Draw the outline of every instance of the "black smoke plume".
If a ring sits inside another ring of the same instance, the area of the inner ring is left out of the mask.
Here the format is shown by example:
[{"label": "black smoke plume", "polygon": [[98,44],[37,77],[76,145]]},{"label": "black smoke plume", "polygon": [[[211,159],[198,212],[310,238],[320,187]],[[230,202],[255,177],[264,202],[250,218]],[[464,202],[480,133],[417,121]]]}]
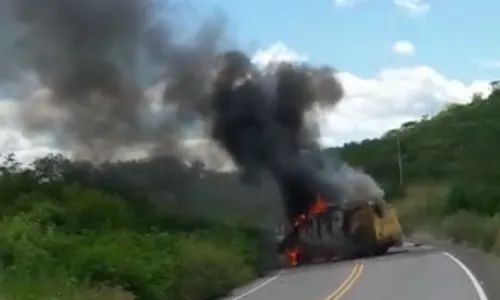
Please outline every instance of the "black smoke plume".
[{"label": "black smoke plume", "polygon": [[[120,151],[139,148],[149,156],[167,156],[183,159],[182,143],[187,131],[196,132],[201,124],[210,127],[210,137],[226,150],[243,172],[245,181],[257,182],[263,172],[270,173],[281,190],[289,218],[304,211],[318,193],[335,204],[349,199],[350,178],[340,162],[329,159],[323,154],[317,142],[318,132],[314,122],[307,122],[306,114],[315,109],[334,106],[342,97],[342,89],[331,68],[315,68],[306,65],[276,64],[261,70],[254,67],[246,56],[237,50],[220,55],[231,43],[226,37],[224,19],[217,17],[205,19],[182,13],[182,5],[165,0],[0,0],[0,83],[17,83],[19,90],[35,86],[37,90],[20,100],[22,120],[26,134],[50,133],[59,147],[72,151],[76,157],[100,162],[116,158]],[[151,97],[151,93],[161,95],[159,104]]]},{"label": "black smoke plume", "polygon": [[334,174],[340,170],[341,164],[328,158],[322,151],[317,139],[316,127],[307,122],[306,113],[317,107],[333,106],[339,102],[343,95],[342,87],[335,77],[333,70],[326,68],[314,68],[304,64],[279,63],[258,71],[251,63],[250,59],[240,52],[229,52],[223,57],[211,100],[213,115],[212,135],[232,156],[243,172],[243,178],[257,183],[262,171],[269,172],[278,184],[282,193],[288,218],[292,220],[300,214],[305,213],[319,194],[332,203],[340,204],[343,199],[342,191],[334,179]]}]

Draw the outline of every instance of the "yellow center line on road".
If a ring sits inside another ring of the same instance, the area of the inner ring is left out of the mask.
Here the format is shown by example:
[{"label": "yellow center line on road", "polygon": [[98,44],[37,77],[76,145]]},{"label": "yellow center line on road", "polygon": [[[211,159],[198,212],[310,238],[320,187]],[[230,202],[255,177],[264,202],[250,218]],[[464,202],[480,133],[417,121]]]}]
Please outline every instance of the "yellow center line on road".
[{"label": "yellow center line on road", "polygon": [[359,278],[361,276],[364,266],[361,262],[356,262],[353,268],[347,278],[342,282],[340,286],[336,289],[328,296],[323,300],[337,300],[341,299],[341,297],[349,291]]}]

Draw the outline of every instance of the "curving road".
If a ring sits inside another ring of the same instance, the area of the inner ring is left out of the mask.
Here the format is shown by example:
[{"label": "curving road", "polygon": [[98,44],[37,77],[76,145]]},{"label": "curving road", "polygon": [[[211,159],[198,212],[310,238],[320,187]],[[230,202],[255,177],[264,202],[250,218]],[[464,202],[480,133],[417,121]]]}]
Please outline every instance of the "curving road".
[{"label": "curving road", "polygon": [[453,256],[444,252],[434,251],[428,248],[413,248],[397,250],[385,256],[362,259],[354,261],[337,262],[307,266],[284,270],[234,291],[226,300],[396,300],[441,300],[445,299],[464,300],[484,300],[488,299],[479,283],[465,265]]}]

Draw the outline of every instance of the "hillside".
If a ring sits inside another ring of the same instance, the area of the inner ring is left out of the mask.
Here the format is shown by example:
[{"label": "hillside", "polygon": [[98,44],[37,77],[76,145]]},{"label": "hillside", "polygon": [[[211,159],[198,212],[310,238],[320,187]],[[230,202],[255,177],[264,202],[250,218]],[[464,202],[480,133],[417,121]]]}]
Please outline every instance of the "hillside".
[{"label": "hillside", "polygon": [[[338,152],[343,159],[354,165],[362,168],[385,187],[388,199],[396,202],[407,231],[419,230],[423,227],[451,238],[457,242],[466,242],[481,246],[486,250],[500,252],[500,189],[497,184],[500,179],[500,162],[498,158],[500,147],[500,119],[498,115],[500,108],[500,86],[498,82],[491,82],[492,92],[488,97],[474,96],[470,103],[462,105],[456,104],[450,105],[434,116],[415,122],[409,122],[396,129],[390,131],[380,138],[347,144],[339,148],[326,150]],[[403,185],[400,184],[400,175],[398,163],[398,137],[400,146],[401,160],[403,172]]]},{"label": "hillside", "polygon": [[[50,299],[73,300],[138,299],[149,300],[172,299],[187,300],[214,299],[256,276],[273,258],[268,255],[263,256],[269,241],[249,220],[254,220],[257,214],[265,221],[266,216],[257,210],[270,211],[269,206],[262,207],[271,195],[267,190],[249,190],[237,183],[235,174],[220,174],[206,171],[198,164],[187,166],[174,159],[160,157],[146,160],[112,163],[97,166],[65,159],[61,156],[50,156],[36,160],[30,168],[22,167],[12,155],[0,157],[0,299]],[[240,199],[240,203],[233,203],[232,197]]]},{"label": "hillside", "polygon": [[418,181],[441,180],[449,180],[465,170],[469,173],[479,166],[482,172],[487,171],[483,167],[488,165],[488,169],[497,162],[498,151],[500,147],[500,120],[497,115],[500,108],[500,89],[496,88],[488,98],[482,98],[478,95],[468,104],[463,105],[455,104],[450,105],[430,119],[425,117],[420,121],[404,123],[400,128],[389,131],[379,139],[366,140],[358,143],[349,143],[340,148],[335,149],[345,160],[354,165],[361,166],[380,181],[398,182],[399,178],[397,140],[399,136],[404,176],[404,181],[408,183]]}]

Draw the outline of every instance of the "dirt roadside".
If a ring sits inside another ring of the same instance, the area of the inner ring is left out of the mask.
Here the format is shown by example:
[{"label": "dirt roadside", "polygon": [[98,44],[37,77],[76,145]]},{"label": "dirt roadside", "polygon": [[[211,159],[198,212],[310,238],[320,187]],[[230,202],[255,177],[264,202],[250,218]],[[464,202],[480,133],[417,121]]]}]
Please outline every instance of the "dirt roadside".
[{"label": "dirt roadside", "polygon": [[469,247],[465,245],[454,244],[450,241],[445,241],[439,240],[427,233],[420,232],[407,237],[411,242],[420,243],[432,246],[439,250],[450,253],[451,254],[463,262],[475,276],[482,286],[489,299],[487,300],[500,300],[500,257],[485,252],[481,250]]}]

